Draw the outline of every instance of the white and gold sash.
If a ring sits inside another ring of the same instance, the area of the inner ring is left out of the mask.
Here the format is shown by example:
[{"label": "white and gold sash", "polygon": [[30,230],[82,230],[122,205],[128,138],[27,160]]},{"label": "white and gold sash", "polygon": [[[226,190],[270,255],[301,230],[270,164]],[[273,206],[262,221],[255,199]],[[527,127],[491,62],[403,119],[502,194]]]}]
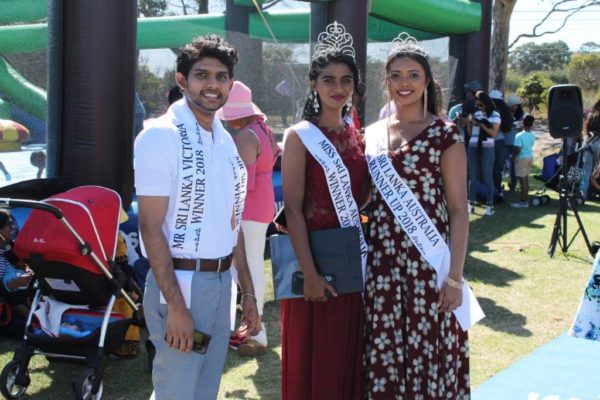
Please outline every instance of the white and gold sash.
[{"label": "white and gold sash", "polygon": [[[449,274],[451,259],[450,249],[410,188],[394,168],[388,155],[387,121],[383,120],[369,126],[366,130],[366,154],[369,170],[375,185],[404,231],[421,254],[421,255],[436,271],[438,288],[442,288]],[[462,329],[466,330],[485,316],[471,289],[465,281],[462,289],[463,293],[463,303],[454,313]]]},{"label": "white and gold sash", "polygon": [[350,176],[348,171],[335,147],[317,127],[308,121],[302,121],[297,124],[289,128],[296,132],[307,150],[317,161],[323,169],[331,198],[341,227],[357,227],[359,231],[363,282],[366,276],[366,264],[368,249],[361,225],[360,213],[357,204],[353,197]]},{"label": "white and gold sash", "polygon": [[[206,174],[205,155],[208,150],[203,142],[201,129],[187,103],[185,97],[171,105],[164,117],[168,123],[176,127],[180,138],[179,178],[176,201],[176,210],[171,217],[173,229],[168,239],[172,254],[175,258],[179,254],[198,254],[200,238],[203,226],[205,207],[207,195],[211,188],[206,185]],[[214,143],[227,142],[225,148],[232,167],[235,187],[234,197],[235,235],[239,232],[246,193],[247,177],[247,171],[237,152],[234,142],[219,120],[215,118],[212,128],[213,139]]]}]

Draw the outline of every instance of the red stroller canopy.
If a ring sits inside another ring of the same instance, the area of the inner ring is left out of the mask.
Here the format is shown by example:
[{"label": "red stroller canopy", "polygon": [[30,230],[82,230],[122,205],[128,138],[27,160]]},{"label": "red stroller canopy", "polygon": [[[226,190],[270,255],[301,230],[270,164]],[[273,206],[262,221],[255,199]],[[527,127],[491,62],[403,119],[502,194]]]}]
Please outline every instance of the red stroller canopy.
[{"label": "red stroller canopy", "polygon": [[[100,186],[82,186],[53,196],[44,200],[62,211],[64,219],[90,248],[109,271],[112,269],[107,261],[114,259],[116,248],[121,202],[120,196],[114,191]],[[33,258],[38,255],[42,256],[43,261],[51,261],[69,264],[99,275],[104,274],[89,255],[82,255],[79,242],[62,221],[51,213],[43,210],[33,209],[15,241],[15,251],[19,257],[24,259]]]}]

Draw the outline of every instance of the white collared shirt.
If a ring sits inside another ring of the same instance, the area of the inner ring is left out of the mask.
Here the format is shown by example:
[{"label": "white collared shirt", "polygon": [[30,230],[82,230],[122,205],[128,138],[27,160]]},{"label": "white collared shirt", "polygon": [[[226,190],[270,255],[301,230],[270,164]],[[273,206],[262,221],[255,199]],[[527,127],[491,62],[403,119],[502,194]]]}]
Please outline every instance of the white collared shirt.
[{"label": "white collared shirt", "polygon": [[[220,121],[216,119],[213,123],[213,133],[200,129],[205,149],[204,159],[205,165],[206,191],[204,217],[197,254],[176,252],[170,245],[172,256],[180,258],[218,258],[230,255],[237,239],[231,225],[231,221],[234,204],[234,176],[227,149],[230,145],[235,151],[235,145],[229,134],[223,127]],[[174,229],[171,216],[177,211],[177,190],[180,178],[180,143],[177,130],[174,126],[170,127],[157,124],[143,130],[136,139],[134,149],[135,188],[138,196],[169,196],[168,214],[163,223],[163,231],[168,239]],[[141,245],[142,253],[147,256],[142,240]]]}]

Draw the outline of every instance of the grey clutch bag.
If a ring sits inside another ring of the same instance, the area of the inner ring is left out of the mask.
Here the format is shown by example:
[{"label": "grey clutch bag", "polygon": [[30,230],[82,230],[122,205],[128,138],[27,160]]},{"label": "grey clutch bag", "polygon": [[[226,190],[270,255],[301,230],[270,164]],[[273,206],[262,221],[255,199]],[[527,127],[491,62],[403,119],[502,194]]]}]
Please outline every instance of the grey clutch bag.
[{"label": "grey clutch bag", "polygon": [[[309,238],[312,256],[319,274],[325,277],[338,293],[342,294],[360,292],[364,289],[362,273],[359,234],[358,228],[354,227],[347,228],[337,228],[320,230],[309,232]],[[284,234],[272,235],[269,239],[275,297],[277,300],[303,297],[301,290],[301,271],[288,235]]]}]

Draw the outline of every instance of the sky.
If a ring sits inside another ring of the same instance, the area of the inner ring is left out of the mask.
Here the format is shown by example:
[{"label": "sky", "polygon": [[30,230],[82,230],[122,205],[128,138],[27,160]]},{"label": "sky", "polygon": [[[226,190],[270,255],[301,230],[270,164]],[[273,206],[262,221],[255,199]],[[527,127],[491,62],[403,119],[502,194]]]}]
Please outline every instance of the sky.
[{"label": "sky", "polygon": [[[585,41],[595,41],[600,43],[600,4],[581,10],[569,18],[565,26],[557,34],[545,35],[539,38],[522,38],[515,46],[531,41],[539,43],[563,40],[568,44],[571,50],[577,50]],[[531,33],[534,27],[549,11],[557,0],[518,0],[511,19],[509,44],[521,33]],[[554,30],[561,24],[567,14],[555,12],[543,25],[544,30]],[[273,9],[285,10],[308,7],[308,3],[289,0],[284,0],[281,5],[277,5]],[[574,0],[569,7],[585,3],[587,0]]]},{"label": "sky", "polygon": [[[600,5],[596,5],[579,11],[569,18],[564,28],[555,34],[547,35],[537,38],[523,38],[514,46],[518,46],[528,42],[533,42],[537,43],[550,42],[561,40],[567,43],[571,50],[575,51],[579,49],[582,43],[593,41],[600,43]],[[553,0],[518,0],[515,6],[511,20],[509,42],[510,44],[520,33],[531,33],[534,27],[547,13],[552,8]],[[567,13],[554,13],[542,26],[546,30],[553,30],[560,26]],[[583,3],[585,1],[577,1],[575,4]]]},{"label": "sky", "polygon": [[[582,43],[589,41],[600,43],[600,5],[587,8],[570,17],[565,26],[558,33],[535,38],[522,38],[513,48],[531,41],[539,43],[561,40],[565,41],[572,51],[578,50]],[[547,13],[552,7],[556,0],[518,0],[515,6],[511,20],[509,42],[510,44],[520,33],[531,33],[534,27]],[[174,57],[169,50],[148,50],[141,53],[148,58],[150,66],[153,71],[157,72],[173,66]],[[290,0],[286,0],[275,6],[272,10],[288,10],[309,7],[309,3]],[[543,25],[544,30],[552,30],[559,26],[565,17],[565,13],[554,13]],[[430,41],[428,50],[433,54],[447,54],[447,41]],[[212,0],[210,4],[209,12],[222,12],[224,1]],[[384,56],[386,52],[384,47],[376,46],[369,49],[371,56],[380,57]],[[298,49],[301,54],[296,54],[302,58],[308,50]],[[586,0],[575,0],[572,4],[580,4]],[[177,12],[176,8],[171,11]]]}]

